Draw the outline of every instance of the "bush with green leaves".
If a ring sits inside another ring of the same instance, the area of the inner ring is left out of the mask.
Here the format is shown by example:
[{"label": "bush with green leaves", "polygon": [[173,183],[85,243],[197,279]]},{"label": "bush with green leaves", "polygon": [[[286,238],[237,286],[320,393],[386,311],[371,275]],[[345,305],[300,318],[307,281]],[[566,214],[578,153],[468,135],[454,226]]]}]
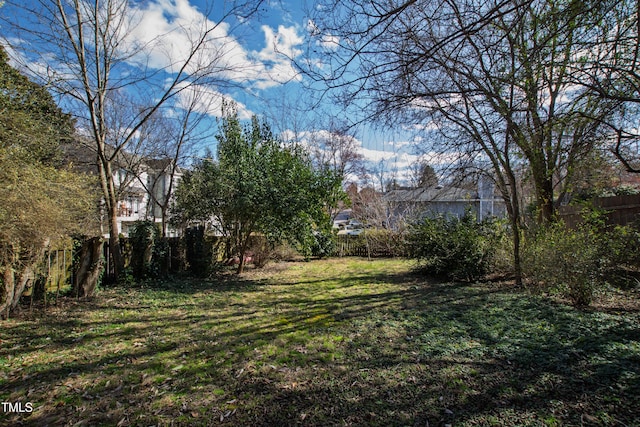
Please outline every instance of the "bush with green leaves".
[{"label": "bush with green leaves", "polygon": [[335,252],[336,248],[336,235],[332,231],[322,230],[317,230],[313,232],[313,242],[311,246],[311,252],[312,256],[322,258],[330,256]]},{"label": "bush with green leaves", "polygon": [[610,267],[607,273],[608,279],[612,285],[622,288],[631,288],[640,286],[640,228],[637,226],[618,226],[613,229],[608,231],[607,238],[607,253],[610,258]]},{"label": "bush with green leaves", "polygon": [[196,226],[185,229],[184,239],[187,269],[189,273],[196,277],[207,277],[211,272],[213,265],[212,245],[208,244],[206,240],[204,226]]},{"label": "bush with green leaves", "polygon": [[604,293],[608,286],[626,286],[636,283],[640,244],[640,232],[629,226],[605,227],[604,212],[587,207],[582,212],[583,222],[574,229],[569,228],[562,222],[552,224],[539,230],[527,238],[523,253],[523,272],[532,289],[548,291],[569,299],[575,306],[588,306],[599,293]]},{"label": "bush with green leaves", "polygon": [[477,280],[489,272],[492,264],[494,244],[505,233],[500,223],[492,220],[477,222],[475,216],[468,211],[463,217],[447,216],[428,217],[410,226],[406,238],[406,252],[408,257],[417,261],[420,270],[436,275],[441,275],[451,280]]},{"label": "bush with green leaves", "polygon": [[523,271],[528,283],[532,284],[535,289],[552,291],[568,298],[576,305],[582,306],[590,304],[596,290],[599,286],[601,276],[605,269],[604,265],[605,259],[602,258],[602,243],[597,235],[584,227],[574,230],[567,229],[564,224],[554,224],[541,230],[534,236],[528,239],[523,252]]}]

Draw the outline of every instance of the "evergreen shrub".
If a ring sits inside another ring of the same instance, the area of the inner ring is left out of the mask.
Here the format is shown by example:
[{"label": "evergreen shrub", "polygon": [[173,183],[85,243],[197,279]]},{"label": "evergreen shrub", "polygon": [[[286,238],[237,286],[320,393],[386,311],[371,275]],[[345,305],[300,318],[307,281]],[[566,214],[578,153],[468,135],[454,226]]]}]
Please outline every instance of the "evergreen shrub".
[{"label": "evergreen shrub", "polygon": [[463,217],[450,216],[443,216],[427,217],[410,226],[406,238],[405,249],[408,257],[417,261],[419,269],[434,275],[440,275],[452,280],[464,280],[471,281],[479,279],[490,271],[493,259],[495,244],[504,234],[504,228],[500,222],[492,220],[477,222],[475,216],[471,212],[467,212]]}]

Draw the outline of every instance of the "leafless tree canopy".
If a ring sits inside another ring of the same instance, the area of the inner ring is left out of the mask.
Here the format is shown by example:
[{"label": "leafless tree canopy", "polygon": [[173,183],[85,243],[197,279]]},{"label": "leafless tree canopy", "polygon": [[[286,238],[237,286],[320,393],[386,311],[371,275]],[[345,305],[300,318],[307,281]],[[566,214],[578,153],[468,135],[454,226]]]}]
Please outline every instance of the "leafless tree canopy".
[{"label": "leafless tree canopy", "polygon": [[590,37],[582,39],[582,52],[589,52],[580,56],[581,72],[576,75],[576,84],[585,86],[597,93],[602,99],[615,104],[617,108],[615,116],[608,117],[605,123],[610,130],[610,150],[629,172],[640,173],[640,152],[638,148],[640,137],[638,130],[640,102],[640,10],[638,2],[626,0],[603,1],[603,12],[598,23],[591,28]]},{"label": "leafless tree canopy", "polygon": [[623,4],[618,2],[539,0],[440,0],[436,1],[414,0],[354,1],[330,0],[323,3],[319,13],[312,21],[317,49],[322,48],[321,65],[306,66],[307,73],[341,94],[345,102],[365,107],[368,118],[394,125],[422,126],[430,140],[426,143],[460,159],[458,163],[483,167],[493,178],[506,203],[515,231],[520,228],[521,205],[518,179],[523,169],[532,182],[540,221],[552,221],[556,204],[572,179],[573,165],[605,141],[608,134],[607,124],[619,111],[617,102],[602,97],[602,90],[576,83],[595,62],[590,52],[583,50],[587,41],[596,42],[598,35],[592,28],[611,16],[610,10]]}]

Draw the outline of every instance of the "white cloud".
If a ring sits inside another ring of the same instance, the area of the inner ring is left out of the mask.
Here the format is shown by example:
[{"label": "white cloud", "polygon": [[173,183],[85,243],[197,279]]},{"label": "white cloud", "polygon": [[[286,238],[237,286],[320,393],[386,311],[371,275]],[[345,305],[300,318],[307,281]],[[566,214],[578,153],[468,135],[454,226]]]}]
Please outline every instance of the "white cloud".
[{"label": "white cloud", "polygon": [[[171,72],[176,72],[189,60],[186,73],[193,74],[215,63],[215,68],[233,79],[235,70],[251,68],[254,64],[248,58],[245,49],[228,33],[229,27],[225,22],[217,23],[210,20],[186,0],[157,0],[142,3],[140,7],[132,9],[131,27],[126,30],[126,41],[129,48],[136,48],[140,50],[131,60],[137,65],[144,64],[155,69],[165,69]],[[196,57],[190,57],[195,47],[202,42]]]},{"label": "white cloud", "polygon": [[[207,114],[216,117],[220,117],[222,112],[222,106],[224,101],[231,101],[230,97],[218,91],[207,86],[197,85],[186,86],[185,84],[178,94],[177,103],[177,107],[185,110],[192,109],[197,112]],[[249,119],[254,115],[244,104],[234,100],[238,114],[238,118],[242,120]]]},{"label": "white cloud", "polygon": [[295,27],[287,27],[280,25],[278,28],[277,34],[271,27],[263,24],[262,29],[265,35],[265,41],[266,47],[260,52],[259,57],[266,61],[273,61],[281,59],[282,55],[278,54],[283,54],[289,57],[294,58],[302,53],[301,49],[296,49],[297,46],[303,43],[303,38],[297,34],[297,31]]},{"label": "white cloud", "polygon": [[339,47],[340,39],[338,36],[328,33],[323,33],[314,21],[310,19],[307,22],[306,30],[310,36],[317,39],[316,44],[322,47],[327,50],[335,50]]},{"label": "white cloud", "polygon": [[377,163],[381,161],[388,161],[396,157],[395,153],[388,151],[369,149],[363,147],[360,151],[363,155],[366,161]]},{"label": "white cloud", "polygon": [[340,38],[337,36],[329,34],[324,34],[317,43],[327,50],[334,50],[338,49],[340,41]]},{"label": "white cloud", "polygon": [[[410,145],[405,142],[387,142],[388,147],[395,147],[393,151],[385,150],[380,150],[364,147],[362,141],[352,136],[353,145],[363,157],[365,162],[374,165],[383,162],[390,167],[396,167],[399,169],[405,169],[420,159],[420,157],[406,152],[403,148]],[[285,141],[292,142],[294,141],[310,149],[318,149],[322,150],[322,142],[331,138],[331,132],[327,130],[305,131],[296,133],[288,129],[281,134],[281,138]]]},{"label": "white cloud", "polygon": [[[225,78],[235,82],[251,83],[259,90],[300,78],[289,59],[299,56],[302,52],[296,47],[304,41],[298,34],[295,27],[278,26],[277,31],[265,25],[261,27],[265,37],[265,47],[260,51],[249,50],[230,34],[230,26],[224,22],[218,23],[211,21],[187,0],[156,0],[142,3],[140,7],[133,9],[134,18],[126,36],[128,47],[142,50],[130,59],[138,66],[144,65],[156,69],[164,69],[175,74],[188,60],[190,62],[185,71],[189,74],[197,74],[209,70],[214,70],[218,77]],[[195,45],[202,42],[195,57],[189,58]]]},{"label": "white cloud", "polygon": [[303,52],[296,47],[300,45],[304,42],[302,37],[298,35],[296,27],[287,27],[280,25],[276,33],[270,26],[263,25],[261,28],[264,33],[265,39],[265,46],[261,51],[257,53],[257,58],[262,61],[258,81],[256,85],[259,89],[263,89],[294,80],[300,80],[301,76],[293,66],[291,60],[299,56]]}]

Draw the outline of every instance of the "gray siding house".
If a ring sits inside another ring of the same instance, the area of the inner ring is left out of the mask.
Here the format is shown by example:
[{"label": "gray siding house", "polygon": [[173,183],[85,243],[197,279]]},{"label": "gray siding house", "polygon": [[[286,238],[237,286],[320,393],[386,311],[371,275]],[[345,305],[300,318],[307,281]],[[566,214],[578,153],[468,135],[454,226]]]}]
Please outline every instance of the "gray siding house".
[{"label": "gray siding house", "polygon": [[506,217],[506,207],[504,201],[495,195],[493,187],[485,182],[480,182],[476,191],[457,187],[436,187],[392,190],[384,194],[383,198],[389,210],[389,218],[393,221],[421,218],[428,216],[449,215],[460,217],[468,211],[475,213],[476,218],[480,221],[490,217]]}]

